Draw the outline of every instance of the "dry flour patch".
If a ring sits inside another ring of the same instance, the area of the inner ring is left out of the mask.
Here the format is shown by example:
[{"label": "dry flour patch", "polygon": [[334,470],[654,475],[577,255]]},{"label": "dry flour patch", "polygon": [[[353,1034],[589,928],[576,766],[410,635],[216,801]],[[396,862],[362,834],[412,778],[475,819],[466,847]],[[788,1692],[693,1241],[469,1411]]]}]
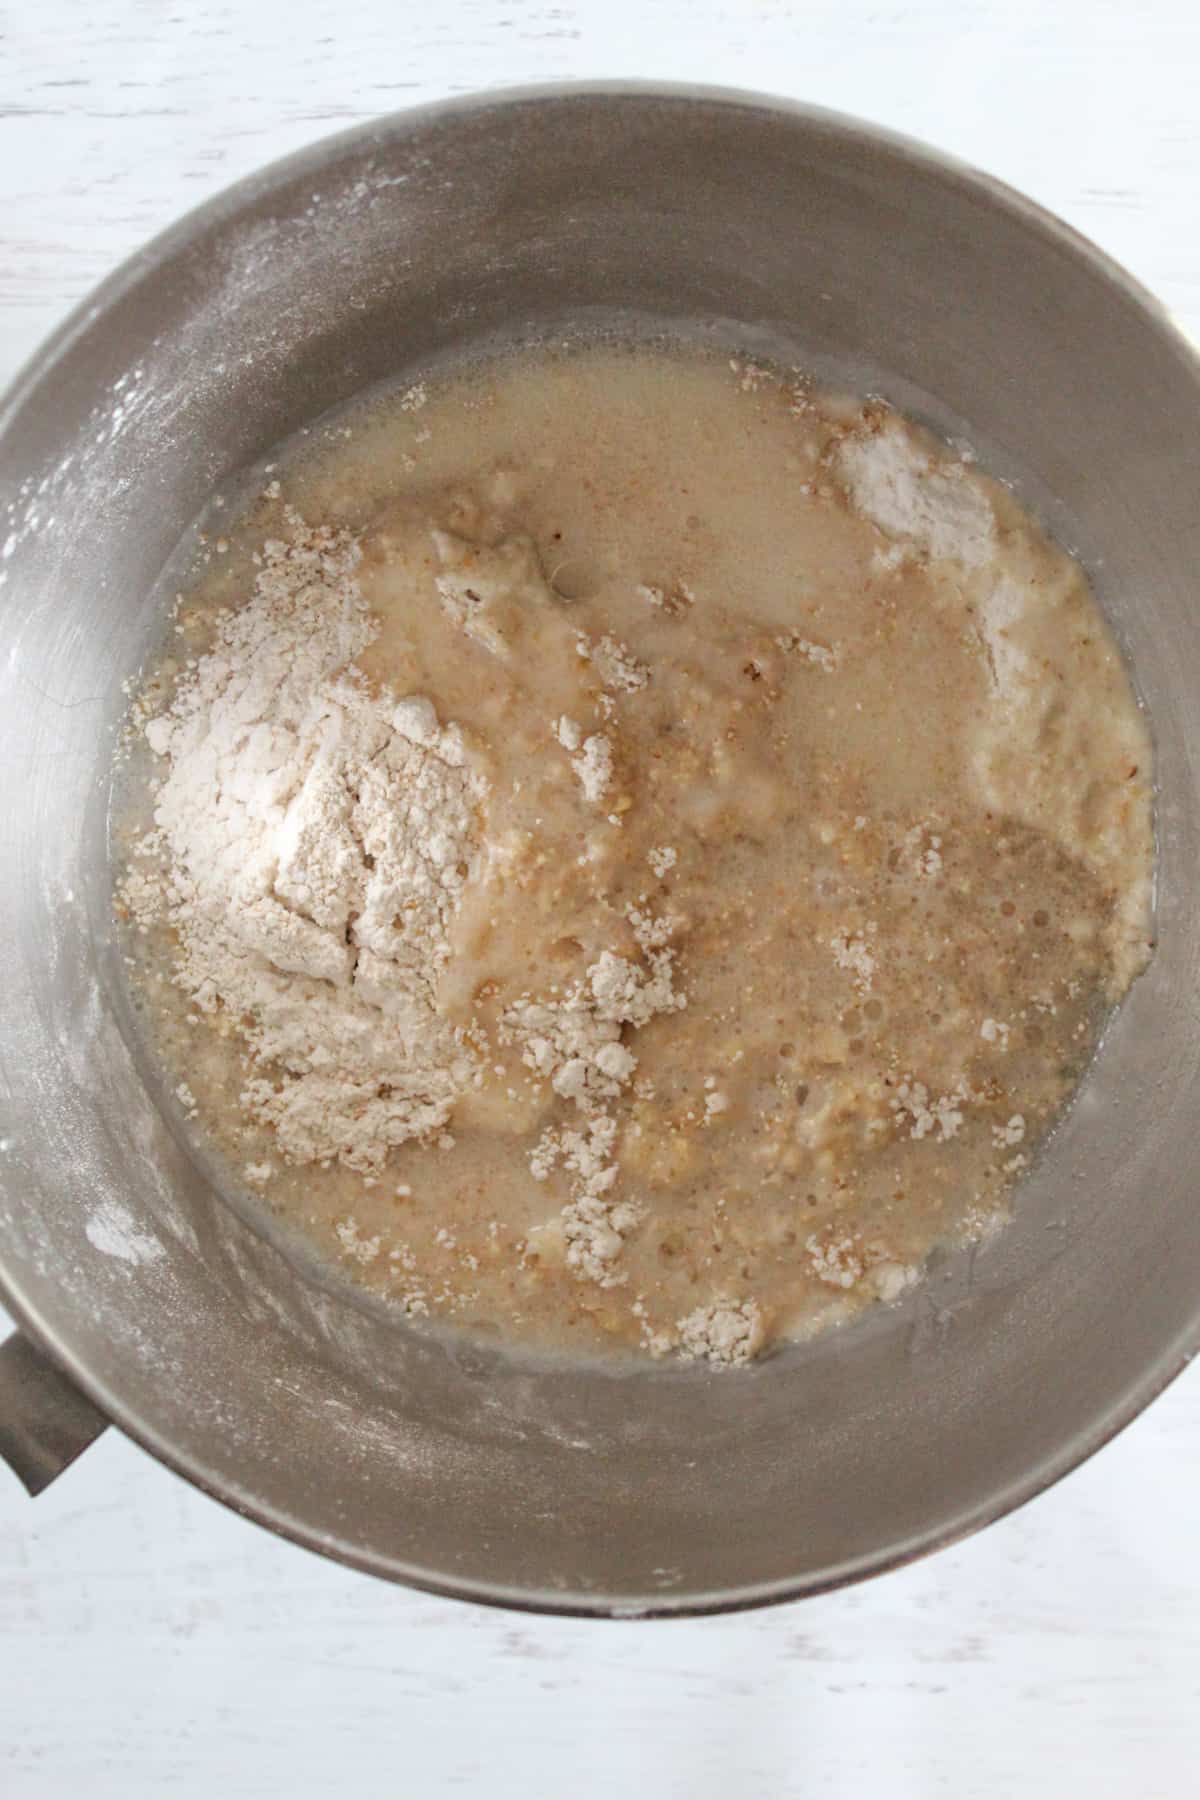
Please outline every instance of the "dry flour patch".
[{"label": "dry flour patch", "polygon": [[202,1013],[238,1023],[256,1066],[242,1096],[251,1115],[274,1126],[281,1153],[297,1163],[339,1160],[364,1171],[378,1170],[393,1147],[440,1130],[476,1070],[472,1047],[436,1012],[436,985],[449,953],[447,929],[480,843],[487,782],[468,756],[460,731],[440,726],[431,703],[417,695],[397,701],[370,693],[353,665],[374,634],[356,579],[360,551],[351,537],[291,520],[291,537],[267,543],[253,596],[219,620],[212,646],[182,678],[168,711],[145,724],[146,739],[165,765],[155,804],[155,832],[142,849],[164,868],[160,880],[140,869],[129,900],[142,917],[163,910],[178,935],[177,978]]}]

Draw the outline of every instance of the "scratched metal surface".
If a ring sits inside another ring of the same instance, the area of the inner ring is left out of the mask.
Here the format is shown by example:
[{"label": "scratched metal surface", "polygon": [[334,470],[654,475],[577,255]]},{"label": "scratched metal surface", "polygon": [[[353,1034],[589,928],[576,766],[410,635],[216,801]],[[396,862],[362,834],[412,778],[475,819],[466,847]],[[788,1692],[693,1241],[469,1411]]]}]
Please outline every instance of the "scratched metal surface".
[{"label": "scratched metal surface", "polygon": [[[332,1788],[496,1797],[571,1791],[582,1800],[616,1790],[700,1800],[754,1784],[773,1795],[1058,1799],[1066,1782],[1092,1800],[1171,1800],[1192,1790],[1200,1733],[1200,1369],[1194,1368],[1118,1441],[1052,1493],[968,1544],[858,1590],[762,1614],[661,1626],[519,1619],[383,1588],[279,1543],[205,1500],[111,1433],[35,1505],[0,1473],[0,1791],[20,1799],[322,1795]],[[1122,259],[1200,336],[1199,15],[1188,3],[1018,0],[880,0],[584,0],[552,6],[525,0],[365,0],[340,12],[317,0],[263,0],[254,8],[131,0],[45,1],[0,12],[0,379],[6,379],[70,304],[144,238],[215,188],[324,131],[425,97],[510,81],[621,74],[722,81],[798,94],[921,135],[1030,191]]]}]

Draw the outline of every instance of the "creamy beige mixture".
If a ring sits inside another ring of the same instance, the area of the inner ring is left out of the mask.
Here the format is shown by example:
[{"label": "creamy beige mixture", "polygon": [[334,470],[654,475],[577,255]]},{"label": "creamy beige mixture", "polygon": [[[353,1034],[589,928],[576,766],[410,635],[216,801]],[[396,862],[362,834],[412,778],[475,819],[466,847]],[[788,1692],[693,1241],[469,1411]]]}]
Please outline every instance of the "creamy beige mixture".
[{"label": "creamy beige mixture", "polygon": [[1122,666],[1079,567],[1044,537],[1008,494],[885,410],[812,394],[802,380],[734,358],[597,347],[514,359],[410,390],[320,434],[220,539],[209,530],[201,575],[177,611],[182,652],[154,672],[135,713],[152,750],[152,830],[137,832],[118,906],[136,925],[130,955],[180,1101],[255,1191],[352,1273],[408,1310],[560,1347],[632,1346],[729,1362],[906,1289],[934,1243],[980,1236],[1004,1215],[1011,1189],[1085,1068],[1105,1016],[1149,955],[1150,745]]}]

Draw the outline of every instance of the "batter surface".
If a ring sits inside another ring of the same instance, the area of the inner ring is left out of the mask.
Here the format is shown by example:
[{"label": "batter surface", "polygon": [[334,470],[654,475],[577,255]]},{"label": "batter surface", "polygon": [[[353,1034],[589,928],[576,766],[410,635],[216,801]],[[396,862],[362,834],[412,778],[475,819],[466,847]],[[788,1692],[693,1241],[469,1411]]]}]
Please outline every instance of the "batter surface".
[{"label": "batter surface", "polygon": [[813,393],[801,378],[741,359],[653,349],[580,348],[496,362],[377,402],[312,435],[230,526],[215,511],[176,619],[178,649],[154,670],[134,710],[151,766],[124,801],[118,910],[129,920],[133,981],[182,1108],[248,1187],[362,1281],[408,1311],[561,1347],[624,1346],[733,1362],[906,1289],[934,1243],[980,1237],[1003,1218],[1012,1188],[1085,1069],[1105,1018],[1149,955],[1152,760],[1141,713],[1083,574],[1004,491],[884,408]]}]

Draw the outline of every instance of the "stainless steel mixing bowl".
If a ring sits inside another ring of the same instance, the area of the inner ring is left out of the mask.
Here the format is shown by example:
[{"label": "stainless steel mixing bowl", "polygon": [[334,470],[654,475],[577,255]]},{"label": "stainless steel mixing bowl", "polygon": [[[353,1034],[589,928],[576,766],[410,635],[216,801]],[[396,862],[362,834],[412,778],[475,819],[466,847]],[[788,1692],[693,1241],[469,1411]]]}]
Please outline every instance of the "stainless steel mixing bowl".
[{"label": "stainless steel mixing bowl", "polygon": [[[3,1294],[25,1331],[0,1360],[1,1440],[36,1487],[107,1417],[197,1484],[287,1536],[376,1574],[482,1600],[601,1614],[715,1609],[799,1595],[886,1568],[980,1526],[1046,1486],[1132,1418],[1200,1343],[1200,1211],[1196,1199],[1200,611],[1200,373],[1157,305],[1093,248],[1018,196],[927,151],[841,118],[734,92],[609,87],[511,93],[413,112],[320,144],[223,194],[132,260],[69,320],[21,378],[2,412],[0,729],[5,787],[0,924]],[[1114,1025],[1090,1084],[1022,1194],[1016,1224],[977,1257],[947,1257],[906,1304],[732,1376],[685,1368],[571,1367],[399,1325],[266,1239],[221,1198],[160,1108],[125,1027],[109,919],[104,820],[107,769],[126,680],[162,627],[153,585],[177,540],[215,488],[302,424],[380,379],[466,340],[601,309],[737,329],[967,434],[1092,569],[1155,727],[1159,788],[1159,951]]]}]

